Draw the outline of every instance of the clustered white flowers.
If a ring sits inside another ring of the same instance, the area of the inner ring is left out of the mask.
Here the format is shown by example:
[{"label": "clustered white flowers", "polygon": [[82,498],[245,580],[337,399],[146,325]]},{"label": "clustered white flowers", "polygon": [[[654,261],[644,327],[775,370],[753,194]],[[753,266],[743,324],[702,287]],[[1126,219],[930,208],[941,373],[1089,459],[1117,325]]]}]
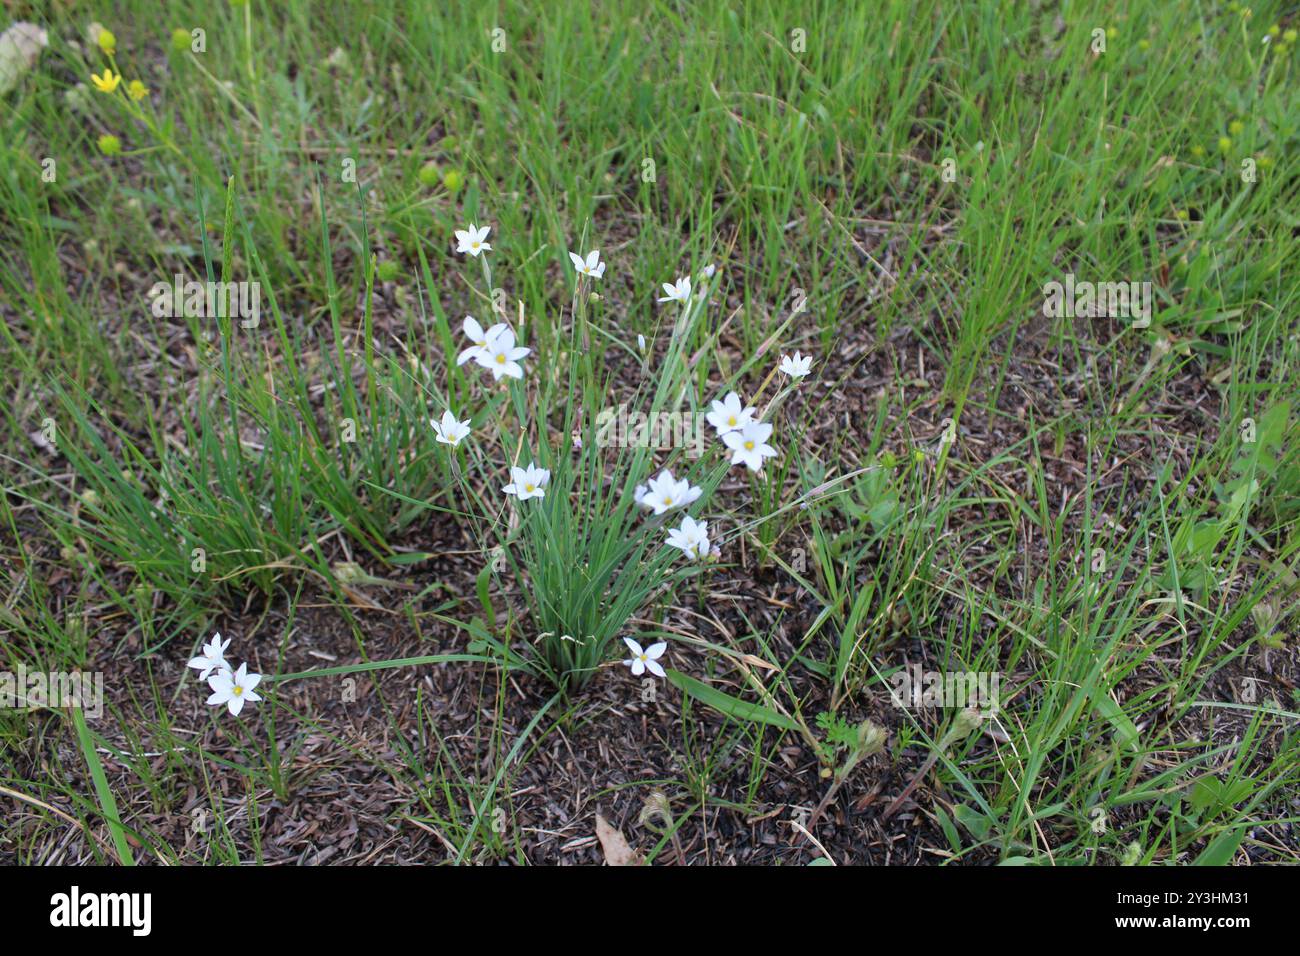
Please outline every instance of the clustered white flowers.
[{"label": "clustered white flowers", "polygon": [[232,669],[225,657],[225,652],[230,643],[230,638],[223,642],[219,633],[215,633],[210,641],[202,646],[200,655],[191,659],[187,666],[199,670],[199,680],[206,680],[212,692],[206,703],[211,706],[226,705],[231,716],[238,716],[246,702],[259,702],[262,698],[253,691],[262,680],[262,674],[248,672],[246,663],[241,662],[237,669]]},{"label": "clustered white flowers", "polygon": [[[778,455],[768,442],[774,426],[759,420],[755,407],[745,405],[734,390],[714,402],[706,417],[732,455],[729,463],[760,471],[765,460]],[[460,367],[471,361],[492,372],[494,382],[503,378],[524,379],[522,361],[532,350],[517,344],[515,332],[503,321],[485,328],[472,316],[466,315],[461,328],[470,345],[458,353],[455,363]],[[262,699],[254,692],[263,675],[248,672],[246,662],[233,669],[224,656],[230,642],[216,634],[187,665],[199,671],[199,679],[207,681],[212,691],[208,705],[226,705],[231,715],[239,715],[245,703]],[[658,517],[676,509],[685,509],[700,498],[703,490],[666,469],[633,490],[636,503]],[[685,514],[678,526],[665,528],[668,547],[679,549],[688,560],[704,560],[714,553],[709,537],[708,522]],[[532,460],[526,467],[511,466],[510,481],[501,491],[522,501],[544,498],[552,473]],[[625,663],[636,677],[645,673],[664,678],[665,671],[658,661],[668,646],[662,641],[643,649],[634,639],[623,638],[632,655]],[[461,420],[450,407],[430,422],[438,442],[455,447],[471,434],[470,419]],[[491,227],[470,224],[466,230],[455,230],[456,251],[476,258],[492,249],[487,240]],[[590,280],[602,279],[606,268],[597,249],[586,254],[568,253],[577,274]],[[692,300],[692,279],[688,274],[662,286],[664,294],[658,302],[676,302],[688,307]],[[811,359],[796,351],[793,357],[783,355],[778,369],[797,383],[811,372]],[[711,263],[701,273],[705,283],[716,273]],[[645,336],[638,336],[638,349],[647,350]],[[581,449],[581,438],[575,435],[574,448]]]},{"label": "clustered white flowers", "polygon": [[525,376],[520,361],[532,352],[530,348],[517,346],[514,332],[506,323],[497,323],[485,331],[473,316],[466,316],[461,329],[472,344],[457,355],[457,364],[462,365],[471,360],[492,372],[495,382],[504,377],[521,379]]},{"label": "clustered white flowers", "polygon": [[503,323],[498,323],[492,326],[485,332],[482,327],[474,317],[468,315],[464,318],[462,328],[464,333],[471,343],[470,347],[463,350],[458,354],[456,364],[460,366],[477,357],[486,347],[489,336],[495,337],[508,327]]},{"label": "clustered white flowers", "polygon": [[773,432],[773,425],[755,420],[756,410],[751,406],[743,406],[738,394],[734,391],[727,394],[722,401],[714,400],[705,419],[712,425],[723,442],[732,453],[731,465],[743,464],[756,472],[762,469],[764,460],[776,456],[778,452],[766,442]]}]

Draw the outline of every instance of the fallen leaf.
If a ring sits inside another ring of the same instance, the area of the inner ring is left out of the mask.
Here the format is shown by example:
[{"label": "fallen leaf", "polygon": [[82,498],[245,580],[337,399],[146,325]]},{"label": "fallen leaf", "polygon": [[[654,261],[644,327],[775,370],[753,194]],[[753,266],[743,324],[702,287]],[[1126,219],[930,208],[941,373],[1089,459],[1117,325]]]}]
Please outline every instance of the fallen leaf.
[{"label": "fallen leaf", "polygon": [[601,845],[607,865],[614,866],[623,866],[640,865],[639,859],[619,830],[609,824],[598,812],[596,818],[596,835]]}]

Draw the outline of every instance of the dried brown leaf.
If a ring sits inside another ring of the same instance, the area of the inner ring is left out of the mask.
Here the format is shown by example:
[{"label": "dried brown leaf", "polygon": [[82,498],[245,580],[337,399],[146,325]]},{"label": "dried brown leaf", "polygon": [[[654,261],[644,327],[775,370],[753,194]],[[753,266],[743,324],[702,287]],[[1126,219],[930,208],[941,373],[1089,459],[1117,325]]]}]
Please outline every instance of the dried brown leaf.
[{"label": "dried brown leaf", "polygon": [[640,860],[637,854],[633,851],[620,831],[607,822],[598,812],[596,818],[596,835],[601,845],[607,865],[614,866],[627,866],[640,865]]}]

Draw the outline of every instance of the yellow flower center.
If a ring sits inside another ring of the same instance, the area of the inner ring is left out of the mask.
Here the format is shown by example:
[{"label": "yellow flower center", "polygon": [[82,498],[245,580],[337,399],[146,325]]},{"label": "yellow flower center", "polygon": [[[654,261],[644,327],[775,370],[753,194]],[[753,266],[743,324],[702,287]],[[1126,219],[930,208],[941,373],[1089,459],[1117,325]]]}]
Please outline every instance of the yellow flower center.
[{"label": "yellow flower center", "polygon": [[735,416],[730,416],[727,423],[731,426],[735,426],[737,424],[737,420]]},{"label": "yellow flower center", "polygon": [[530,483],[525,485],[525,490],[528,494],[535,490],[535,486]]},{"label": "yellow flower center", "polygon": [[644,663],[648,660],[647,656],[644,652],[638,656],[639,660]]},{"label": "yellow flower center", "polygon": [[665,497],[663,501],[665,506],[671,506],[672,502],[671,497]]},{"label": "yellow flower center", "polygon": [[503,353],[496,356],[496,360],[498,364],[505,364],[507,360],[506,356]]},{"label": "yellow flower center", "polygon": [[244,687],[237,685],[232,688],[233,695],[237,697],[242,695],[244,692]]},{"label": "yellow flower center", "polygon": [[746,450],[754,450],[754,441],[747,441],[743,444]]}]

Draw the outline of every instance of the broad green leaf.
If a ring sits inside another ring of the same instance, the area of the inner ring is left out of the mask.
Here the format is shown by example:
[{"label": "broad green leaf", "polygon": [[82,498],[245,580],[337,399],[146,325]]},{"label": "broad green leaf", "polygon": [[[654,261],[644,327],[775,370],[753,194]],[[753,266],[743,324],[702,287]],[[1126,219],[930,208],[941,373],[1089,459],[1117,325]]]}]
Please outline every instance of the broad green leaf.
[{"label": "broad green leaf", "polygon": [[476,581],[477,596],[484,611],[490,628],[496,628],[495,613],[490,598],[490,581],[493,563],[489,562],[478,575]]},{"label": "broad green leaf", "polygon": [[1094,688],[1091,694],[1096,710],[1111,723],[1117,742],[1131,750],[1137,750],[1139,735],[1137,728],[1116,702],[1102,688]]},{"label": "broad green leaf", "polygon": [[110,831],[121,865],[134,866],[135,861],[121,821],[116,803],[82,710],[79,706],[71,706],[69,710],[83,754],[87,763],[103,817]]},{"label": "broad green leaf", "polygon": [[760,722],[793,731],[799,730],[798,724],[792,719],[769,708],[734,697],[696,679],[671,669],[666,672],[668,681],[701,702],[729,716],[740,720]]},{"label": "broad green leaf", "polygon": [[1245,827],[1239,827],[1221,833],[1211,841],[1193,863],[1198,866],[1225,866],[1230,864],[1245,835]]},{"label": "broad green leaf", "polygon": [[388,563],[396,565],[406,565],[419,563],[436,557],[435,554],[424,552],[414,552],[412,553],[397,553],[387,558]]}]

